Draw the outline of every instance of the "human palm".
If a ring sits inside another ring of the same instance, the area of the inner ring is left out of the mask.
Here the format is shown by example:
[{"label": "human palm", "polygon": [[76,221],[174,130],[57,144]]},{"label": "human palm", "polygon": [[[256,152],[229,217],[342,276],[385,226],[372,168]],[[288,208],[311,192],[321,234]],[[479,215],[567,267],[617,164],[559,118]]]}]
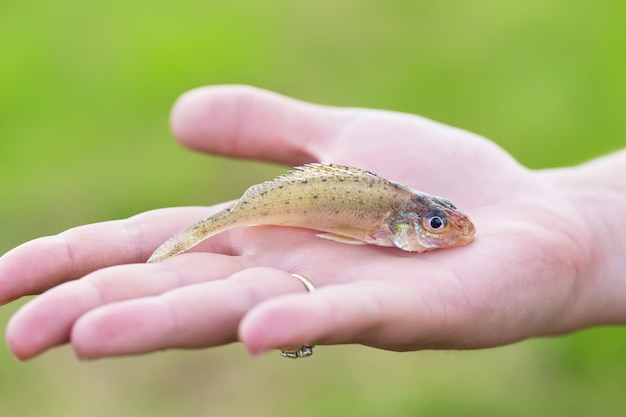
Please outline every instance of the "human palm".
[{"label": "human palm", "polygon": [[[207,152],[282,162],[291,166],[307,162],[333,162],[368,169],[382,176],[449,199],[471,217],[477,229],[475,241],[468,246],[415,254],[392,248],[344,245],[315,237],[315,232],[301,229],[263,226],[233,229],[205,241],[191,252],[157,264],[141,263],[171,234],[219,209],[194,207],[165,209],[141,214],[127,220],[84,226],[27,243],[6,254],[0,261],[0,300],[7,300],[51,289],[30,302],[13,317],[7,329],[7,342],[16,356],[25,360],[55,345],[71,342],[79,355],[86,358],[147,352],[164,348],[207,347],[241,340],[251,353],[308,342],[321,344],[358,343],[396,351],[430,348],[473,348],[500,345],[529,337],[572,330],[585,324],[581,311],[588,254],[572,231],[580,216],[553,181],[554,173],[534,172],[522,167],[500,148],[481,137],[415,116],[374,110],[329,108],[303,103],[247,87],[215,87],[192,92],[181,99],[173,112],[173,132],[185,145]],[[289,273],[302,274],[313,281],[319,290],[309,294]]]}]

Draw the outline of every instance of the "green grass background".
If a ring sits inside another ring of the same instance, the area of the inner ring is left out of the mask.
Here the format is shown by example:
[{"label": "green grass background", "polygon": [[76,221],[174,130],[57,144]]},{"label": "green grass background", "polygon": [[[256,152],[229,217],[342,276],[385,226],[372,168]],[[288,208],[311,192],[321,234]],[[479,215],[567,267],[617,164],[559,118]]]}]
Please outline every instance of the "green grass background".
[{"label": "green grass background", "polygon": [[[571,165],[624,146],[626,126],[626,3],[616,0],[436,1],[308,0],[304,1],[114,0],[93,3],[74,0],[2,0],[0,10],[0,253],[28,239],[58,232],[76,225],[124,217],[161,206],[208,204],[238,197],[247,186],[283,170],[275,166],[203,156],[181,149],[170,139],[167,115],[176,97],[188,89],[209,84],[238,83],[255,85],[309,101],[333,105],[372,107],[419,114],[490,137],[531,168]],[[356,346],[319,347],[313,359],[291,362],[272,354],[252,359],[237,345],[208,350],[165,352],[139,357],[80,363],[66,346],[26,363],[19,363],[0,345],[0,411],[3,416],[283,416],[489,416],[622,416],[626,410],[626,328],[593,329],[561,338],[533,340],[502,348],[471,352],[422,352],[398,354]],[[0,325],[4,326],[19,302],[0,308]]]}]

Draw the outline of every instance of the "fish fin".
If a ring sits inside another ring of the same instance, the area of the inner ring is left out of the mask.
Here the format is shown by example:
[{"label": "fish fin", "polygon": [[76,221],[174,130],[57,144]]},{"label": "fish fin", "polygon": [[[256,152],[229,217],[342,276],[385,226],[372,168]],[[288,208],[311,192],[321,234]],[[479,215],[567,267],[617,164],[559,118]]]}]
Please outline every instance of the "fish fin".
[{"label": "fish fin", "polygon": [[345,244],[356,245],[366,245],[367,243],[363,241],[353,238],[337,234],[331,233],[321,233],[316,235],[317,237]]},{"label": "fish fin", "polygon": [[375,180],[383,181],[383,179],[372,172],[358,168],[342,165],[327,163],[312,163],[296,167],[287,173],[278,177],[273,181],[280,182],[287,182],[297,180],[304,180],[316,178],[329,178],[338,176],[346,178],[352,177],[358,179],[368,178]]}]

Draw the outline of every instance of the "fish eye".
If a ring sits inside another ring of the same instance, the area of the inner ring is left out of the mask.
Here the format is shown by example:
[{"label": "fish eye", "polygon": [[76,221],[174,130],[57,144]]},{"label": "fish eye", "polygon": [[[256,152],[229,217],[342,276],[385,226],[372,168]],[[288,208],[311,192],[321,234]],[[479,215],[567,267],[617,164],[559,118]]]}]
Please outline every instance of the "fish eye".
[{"label": "fish eye", "polygon": [[447,229],[448,225],[447,217],[444,213],[440,212],[435,212],[425,216],[423,221],[423,225],[426,230],[432,233],[439,233]]},{"label": "fish eye", "polygon": [[429,223],[431,227],[432,228],[436,230],[443,226],[443,221],[440,217],[436,216],[430,219]]}]

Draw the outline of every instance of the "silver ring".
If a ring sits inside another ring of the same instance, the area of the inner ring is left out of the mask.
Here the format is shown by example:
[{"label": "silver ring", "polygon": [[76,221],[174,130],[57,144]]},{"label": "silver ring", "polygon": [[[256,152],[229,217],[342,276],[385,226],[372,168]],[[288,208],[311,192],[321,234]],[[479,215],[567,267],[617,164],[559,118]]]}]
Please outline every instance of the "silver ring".
[{"label": "silver ring", "polygon": [[[281,356],[289,358],[294,359],[311,356],[313,353],[313,349],[314,345],[305,344],[299,347],[290,347],[282,348],[280,351]],[[315,286],[311,280],[299,274],[292,273],[291,275],[299,280],[304,286],[309,293],[310,293],[316,290]]]}]

